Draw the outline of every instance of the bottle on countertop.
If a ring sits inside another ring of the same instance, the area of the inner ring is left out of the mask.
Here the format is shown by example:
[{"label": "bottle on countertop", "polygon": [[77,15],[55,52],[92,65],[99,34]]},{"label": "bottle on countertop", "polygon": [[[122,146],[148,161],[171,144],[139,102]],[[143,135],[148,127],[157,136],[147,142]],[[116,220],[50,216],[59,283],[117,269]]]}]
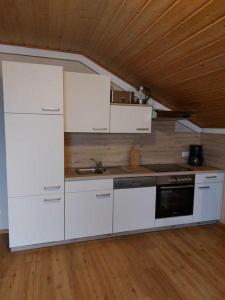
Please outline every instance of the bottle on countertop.
[{"label": "bottle on countertop", "polygon": [[135,145],[131,148],[130,155],[130,164],[132,167],[136,167],[140,166],[141,162],[141,154],[140,145]]}]

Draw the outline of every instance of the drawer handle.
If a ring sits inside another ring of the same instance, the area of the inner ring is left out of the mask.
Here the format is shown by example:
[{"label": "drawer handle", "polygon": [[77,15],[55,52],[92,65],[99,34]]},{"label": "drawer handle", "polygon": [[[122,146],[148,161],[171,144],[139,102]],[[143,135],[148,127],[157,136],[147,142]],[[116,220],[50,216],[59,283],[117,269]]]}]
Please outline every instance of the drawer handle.
[{"label": "drawer handle", "polygon": [[44,190],[51,190],[60,189],[61,188],[60,184],[59,186],[44,186]]},{"label": "drawer handle", "polygon": [[96,197],[99,198],[104,198],[109,197],[112,195],[110,193],[107,193],[103,194],[96,194]]},{"label": "drawer handle", "polygon": [[46,203],[57,202],[61,200],[61,198],[50,198],[48,199],[44,199],[45,204]]},{"label": "drawer handle", "polygon": [[136,128],[137,131],[149,131],[149,128]]},{"label": "drawer handle", "polygon": [[106,128],[93,128],[94,131],[106,131],[108,129]]},{"label": "drawer handle", "polygon": [[61,110],[58,108],[42,108],[42,111],[47,112],[58,112]]},{"label": "drawer handle", "polygon": [[217,176],[206,176],[207,179],[217,178]]},{"label": "drawer handle", "polygon": [[203,187],[198,187],[198,189],[209,189],[211,187],[209,186],[201,186]]}]

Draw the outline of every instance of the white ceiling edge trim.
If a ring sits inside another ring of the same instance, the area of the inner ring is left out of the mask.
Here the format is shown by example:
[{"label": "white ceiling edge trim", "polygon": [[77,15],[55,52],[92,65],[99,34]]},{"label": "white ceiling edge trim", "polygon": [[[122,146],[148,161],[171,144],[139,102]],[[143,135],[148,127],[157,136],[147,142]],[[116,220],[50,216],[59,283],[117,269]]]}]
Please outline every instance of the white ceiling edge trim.
[{"label": "white ceiling edge trim", "polygon": [[55,59],[66,60],[77,61],[85,65],[96,72],[97,73],[104,75],[110,76],[112,82],[125,90],[130,91],[135,91],[135,88],[116,76],[111,73],[105,69],[83,55],[64,52],[59,51],[45,50],[40,49],[32,48],[17,46],[13,46],[0,44],[0,51],[1,53],[10,54],[21,55],[39,57],[50,58]]},{"label": "white ceiling edge trim", "polygon": [[202,133],[206,133],[219,134],[225,134],[225,128],[203,128],[202,131]]},{"label": "white ceiling edge trim", "polygon": [[[116,85],[125,90],[135,92],[136,90],[134,87],[105,69],[83,55],[70,53],[66,52],[47,50],[38,49],[19,46],[12,46],[8,45],[0,44],[0,53],[10,54],[30,56],[57,59],[66,60],[77,61],[85,65],[96,72],[100,74],[110,76],[112,82]],[[203,129],[186,120],[177,121],[195,132],[200,133],[205,132]],[[170,110],[169,108],[161,104],[152,98],[149,102],[155,109]],[[212,133],[217,133],[216,131]],[[206,129],[209,130],[211,129]]]}]

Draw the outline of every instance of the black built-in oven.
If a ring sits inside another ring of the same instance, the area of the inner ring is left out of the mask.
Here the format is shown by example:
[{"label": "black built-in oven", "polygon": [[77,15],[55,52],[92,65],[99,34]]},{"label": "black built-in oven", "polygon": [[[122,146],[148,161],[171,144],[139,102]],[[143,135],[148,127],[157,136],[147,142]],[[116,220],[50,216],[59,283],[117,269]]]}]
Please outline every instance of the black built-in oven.
[{"label": "black built-in oven", "polygon": [[157,182],[156,203],[156,219],[183,216],[193,215],[194,191],[195,175],[178,175],[174,176],[161,176],[157,177]]}]

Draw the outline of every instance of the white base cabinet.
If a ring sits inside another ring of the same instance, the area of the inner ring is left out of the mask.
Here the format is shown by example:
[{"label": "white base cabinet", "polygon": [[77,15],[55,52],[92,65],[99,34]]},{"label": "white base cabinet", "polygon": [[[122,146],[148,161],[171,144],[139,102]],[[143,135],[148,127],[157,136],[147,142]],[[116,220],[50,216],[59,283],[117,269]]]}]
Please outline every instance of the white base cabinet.
[{"label": "white base cabinet", "polygon": [[129,231],[145,229],[154,227],[155,223],[155,207],[156,191],[156,187],[145,187],[147,188],[142,188],[122,189],[114,190],[114,202],[113,225],[113,233]]},{"label": "white base cabinet", "polygon": [[194,209],[194,222],[201,222],[206,221],[219,220],[221,217],[222,206],[223,196],[223,182],[217,182],[219,183],[214,183],[196,184],[195,188]]},{"label": "white base cabinet", "polygon": [[221,218],[222,206],[223,201],[224,181],[224,173],[207,173],[205,174],[197,174],[196,177],[195,191],[194,202],[194,207],[193,222],[200,222],[218,220]]},{"label": "white base cabinet", "polygon": [[[65,205],[65,239],[73,239],[85,237],[88,237],[112,233],[112,225],[113,203],[113,199],[112,180],[100,180],[100,182],[97,180],[89,180],[91,181],[71,182],[66,182]],[[100,185],[111,188],[112,189],[99,189]],[[88,192],[87,190],[89,186],[90,190]],[[83,189],[85,191],[79,191]]]},{"label": "white base cabinet", "polygon": [[10,248],[19,247],[28,245],[45,243],[64,240],[64,194],[54,194],[50,195],[8,198],[9,213],[9,230],[10,234],[9,236]]}]

